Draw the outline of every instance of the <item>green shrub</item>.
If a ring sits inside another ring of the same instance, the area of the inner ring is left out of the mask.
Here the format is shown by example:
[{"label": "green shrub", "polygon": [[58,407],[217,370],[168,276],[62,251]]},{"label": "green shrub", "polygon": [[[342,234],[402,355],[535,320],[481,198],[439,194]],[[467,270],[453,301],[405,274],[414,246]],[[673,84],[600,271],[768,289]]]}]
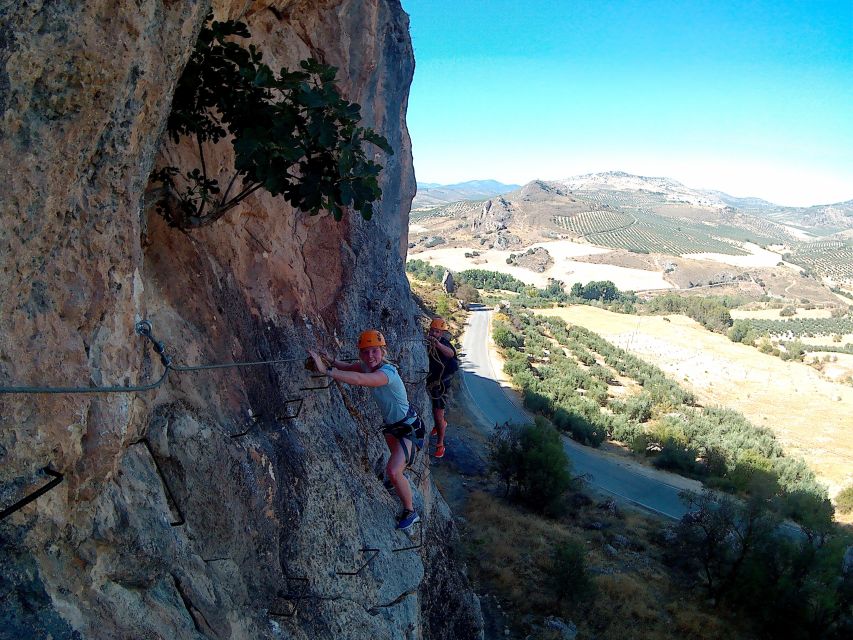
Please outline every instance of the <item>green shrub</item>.
[{"label": "green shrub", "polygon": [[551,418],[556,427],[571,434],[574,439],[588,446],[599,447],[606,436],[606,429],[604,416],[600,412],[597,407],[584,398],[575,397],[572,401],[558,405],[553,411]]},{"label": "green shrub", "polygon": [[610,423],[608,432],[611,438],[620,442],[631,443],[640,435],[644,433],[644,428],[636,422],[630,421],[625,415],[614,415],[609,417]]},{"label": "green shrub", "polygon": [[505,361],[504,366],[504,371],[512,378],[521,373],[530,371],[530,366],[527,358],[525,354],[512,349],[508,351],[508,356]]},{"label": "green shrub", "polygon": [[547,569],[550,586],[559,605],[569,605],[580,601],[592,594],[593,590],[593,585],[586,566],[586,549],[579,541],[568,541],[555,545],[552,554],[552,563]]},{"label": "green shrub", "polygon": [[532,412],[539,413],[550,413],[551,406],[551,402],[547,397],[528,388],[523,390],[523,400],[525,408]]},{"label": "green shrub", "polygon": [[406,272],[410,273],[420,280],[436,282],[442,282],[446,271],[445,267],[438,265],[434,266],[422,260],[416,259],[407,260],[406,267]]},{"label": "green shrub", "polygon": [[466,284],[461,284],[456,291],[456,297],[461,301],[466,304],[476,303],[480,301],[480,296],[478,290],[470,285]]},{"label": "green shrub", "polygon": [[652,463],[658,468],[679,472],[694,473],[698,472],[696,462],[697,454],[696,450],[677,440],[672,438],[668,438],[663,443],[660,451]]},{"label": "green shrub", "polygon": [[559,515],[564,509],[563,496],[571,484],[570,466],[558,432],[545,418],[537,417],[534,424],[497,426],[491,439],[489,453],[490,469],[504,482],[507,492],[524,504],[538,512],[553,516]]},{"label": "green shrub", "polygon": [[730,340],[750,346],[754,345],[759,336],[750,321],[741,319],[734,320],[732,327],[728,330],[727,335]]},{"label": "green shrub", "polygon": [[[199,155],[197,167],[164,166],[153,173],[151,179],[165,187],[156,209],[170,225],[186,230],[211,224],[259,189],[284,198],[292,207],[315,215],[325,210],[341,221],[345,210],[359,211],[366,220],[373,216],[373,204],[381,198],[378,176],[383,166],[373,161],[374,151],[363,146],[368,142],[390,155],[393,151],[384,137],[360,125],[360,106],[344,99],[335,85],[336,69],[313,59],[300,61],[298,70],[277,73],[262,61],[262,54],[254,46],[244,47],[239,40],[251,38],[245,23],[214,20],[212,12],[207,15],[194,48],[175,87],[166,128],[170,140],[176,144],[183,138],[191,140]],[[225,175],[207,171],[216,164],[205,160],[213,146],[228,138],[233,151],[233,166],[219,166]]]},{"label": "green shrub", "polygon": [[641,423],[646,422],[651,418],[652,414],[653,401],[647,393],[642,393],[629,399],[626,405],[626,417],[630,420]]},{"label": "green shrub", "polygon": [[839,513],[846,514],[853,512],[853,485],[852,485],[841,490],[836,497],[836,507]]},{"label": "green shrub", "polygon": [[772,461],[755,451],[749,449],[740,453],[733,467],[728,471],[727,476],[737,490],[760,496],[770,497],[778,492],[778,484],[777,477],[773,470]]},{"label": "green shrub", "polygon": [[511,348],[516,349],[524,345],[524,341],[515,334],[510,326],[500,321],[493,322],[493,339],[497,346],[504,348]]}]

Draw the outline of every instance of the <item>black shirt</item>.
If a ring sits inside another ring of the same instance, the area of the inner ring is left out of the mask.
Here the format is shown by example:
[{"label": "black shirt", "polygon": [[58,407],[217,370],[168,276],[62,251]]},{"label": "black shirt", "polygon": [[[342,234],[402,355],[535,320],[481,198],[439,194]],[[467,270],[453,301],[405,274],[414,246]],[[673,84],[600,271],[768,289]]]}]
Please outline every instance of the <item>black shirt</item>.
[{"label": "black shirt", "polygon": [[435,382],[448,378],[456,372],[459,366],[457,358],[457,351],[447,338],[441,337],[439,342],[453,350],[453,355],[448,357],[441,353],[437,347],[432,347],[428,349],[429,359],[429,372],[427,378],[427,384]]}]

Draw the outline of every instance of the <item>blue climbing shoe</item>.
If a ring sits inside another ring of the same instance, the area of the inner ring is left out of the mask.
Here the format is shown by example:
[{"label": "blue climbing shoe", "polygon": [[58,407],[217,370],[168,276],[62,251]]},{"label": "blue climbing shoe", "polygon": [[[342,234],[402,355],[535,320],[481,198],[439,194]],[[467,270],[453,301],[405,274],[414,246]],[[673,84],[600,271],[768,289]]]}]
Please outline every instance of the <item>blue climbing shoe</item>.
[{"label": "blue climbing shoe", "polygon": [[396,527],[398,530],[405,531],[418,522],[420,522],[420,518],[416,511],[404,510],[399,519]]}]

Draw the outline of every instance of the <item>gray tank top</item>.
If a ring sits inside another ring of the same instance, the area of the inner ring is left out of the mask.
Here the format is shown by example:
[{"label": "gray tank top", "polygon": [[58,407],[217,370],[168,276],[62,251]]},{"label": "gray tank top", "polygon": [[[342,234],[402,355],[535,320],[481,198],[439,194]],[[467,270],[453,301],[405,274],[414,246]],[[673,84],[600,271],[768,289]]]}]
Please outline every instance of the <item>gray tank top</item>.
[{"label": "gray tank top", "polygon": [[380,410],[385,424],[393,424],[405,418],[409,410],[409,404],[404,383],[393,365],[384,362],[377,371],[381,371],[385,373],[388,379],[388,384],[378,387],[369,387],[372,395]]}]

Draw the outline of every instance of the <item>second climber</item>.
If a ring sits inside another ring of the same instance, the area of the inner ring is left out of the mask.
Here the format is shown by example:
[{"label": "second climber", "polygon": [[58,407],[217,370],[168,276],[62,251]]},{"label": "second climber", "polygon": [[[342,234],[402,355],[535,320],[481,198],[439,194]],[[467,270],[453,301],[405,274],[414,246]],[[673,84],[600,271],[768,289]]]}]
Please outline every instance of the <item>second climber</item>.
[{"label": "second climber", "polygon": [[429,370],[426,381],[432,403],[434,422],[435,426],[431,435],[437,435],[436,449],[433,455],[437,458],[442,458],[445,454],[445,436],[447,425],[445,414],[447,399],[447,393],[453,376],[459,368],[456,349],[452,345],[447,337],[449,327],[446,321],[439,317],[432,319],[428,333],[428,340]]}]

